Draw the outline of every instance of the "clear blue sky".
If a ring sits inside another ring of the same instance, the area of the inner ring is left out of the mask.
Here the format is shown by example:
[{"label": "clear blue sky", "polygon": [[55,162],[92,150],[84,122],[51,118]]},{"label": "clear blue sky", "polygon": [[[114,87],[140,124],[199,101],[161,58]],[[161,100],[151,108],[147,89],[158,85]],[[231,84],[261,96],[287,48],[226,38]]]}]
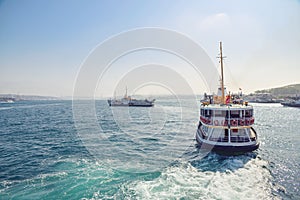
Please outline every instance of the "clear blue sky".
[{"label": "clear blue sky", "polygon": [[171,29],[187,35],[201,45],[216,64],[215,57],[218,52],[218,42],[222,40],[224,44],[224,51],[227,56],[225,71],[229,87],[241,87],[247,92],[270,87],[296,83],[300,83],[300,2],[295,0],[243,1],[223,1],[219,0],[207,1],[178,1],[174,0],[154,1],[132,1],[126,0],[114,1],[39,0],[9,0],[0,2],[0,93],[38,94],[43,95],[66,96],[72,95],[73,86],[76,76],[81,64],[92,49],[105,39],[120,32],[135,28],[146,27],[158,27]]}]

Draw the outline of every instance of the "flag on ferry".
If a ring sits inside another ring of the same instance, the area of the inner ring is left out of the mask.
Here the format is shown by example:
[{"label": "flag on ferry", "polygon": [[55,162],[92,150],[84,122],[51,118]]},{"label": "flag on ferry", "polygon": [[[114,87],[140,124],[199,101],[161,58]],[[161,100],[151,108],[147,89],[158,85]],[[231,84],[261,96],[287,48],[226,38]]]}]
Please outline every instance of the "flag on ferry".
[{"label": "flag on ferry", "polygon": [[230,103],[230,97],[231,99],[230,95],[227,95],[226,98],[225,103],[228,104]]}]

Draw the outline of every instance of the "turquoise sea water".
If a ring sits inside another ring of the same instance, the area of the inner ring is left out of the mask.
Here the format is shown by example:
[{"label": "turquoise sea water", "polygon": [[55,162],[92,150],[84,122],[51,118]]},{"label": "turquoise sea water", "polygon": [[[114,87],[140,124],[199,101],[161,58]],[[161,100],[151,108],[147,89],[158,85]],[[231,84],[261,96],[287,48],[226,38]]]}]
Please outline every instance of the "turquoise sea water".
[{"label": "turquoise sea water", "polygon": [[195,137],[199,114],[197,101],[190,98],[183,98],[179,101],[173,99],[163,98],[158,100],[154,108],[109,108],[105,101],[96,101],[95,106],[97,124],[92,124],[88,116],[92,116],[85,107],[88,101],[83,101],[79,103],[83,115],[76,122],[73,117],[72,101],[27,101],[10,104],[4,103],[0,105],[0,199],[300,199],[300,109],[285,107],[278,104],[254,104],[255,114],[256,119],[255,124],[261,143],[260,149],[254,152],[238,156],[223,156],[212,153],[205,153],[197,148]]}]

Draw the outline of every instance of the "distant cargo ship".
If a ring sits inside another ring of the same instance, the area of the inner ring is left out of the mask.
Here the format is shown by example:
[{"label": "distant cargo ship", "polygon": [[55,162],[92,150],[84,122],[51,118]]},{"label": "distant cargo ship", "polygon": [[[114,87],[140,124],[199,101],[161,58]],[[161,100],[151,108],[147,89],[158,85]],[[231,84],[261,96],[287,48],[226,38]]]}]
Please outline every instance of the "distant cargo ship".
[{"label": "distant cargo ship", "polygon": [[109,99],[108,102],[109,106],[124,106],[141,107],[153,107],[155,99],[149,100],[148,99],[140,100],[132,98],[129,96],[127,96],[127,89],[126,87],[126,92],[123,98],[122,99],[118,99],[114,98],[115,99]]}]

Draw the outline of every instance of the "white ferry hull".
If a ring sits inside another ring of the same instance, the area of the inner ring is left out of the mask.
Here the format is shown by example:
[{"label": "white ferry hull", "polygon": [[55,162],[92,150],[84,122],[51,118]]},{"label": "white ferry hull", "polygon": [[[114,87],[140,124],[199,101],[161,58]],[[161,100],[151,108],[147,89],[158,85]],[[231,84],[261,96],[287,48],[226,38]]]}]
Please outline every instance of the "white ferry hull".
[{"label": "white ferry hull", "polygon": [[210,150],[220,154],[231,155],[241,154],[254,151],[254,150],[258,149],[260,144],[257,140],[245,143],[236,143],[220,142],[210,141],[202,137],[201,130],[198,128],[196,135],[196,140],[200,148],[203,149]]}]

